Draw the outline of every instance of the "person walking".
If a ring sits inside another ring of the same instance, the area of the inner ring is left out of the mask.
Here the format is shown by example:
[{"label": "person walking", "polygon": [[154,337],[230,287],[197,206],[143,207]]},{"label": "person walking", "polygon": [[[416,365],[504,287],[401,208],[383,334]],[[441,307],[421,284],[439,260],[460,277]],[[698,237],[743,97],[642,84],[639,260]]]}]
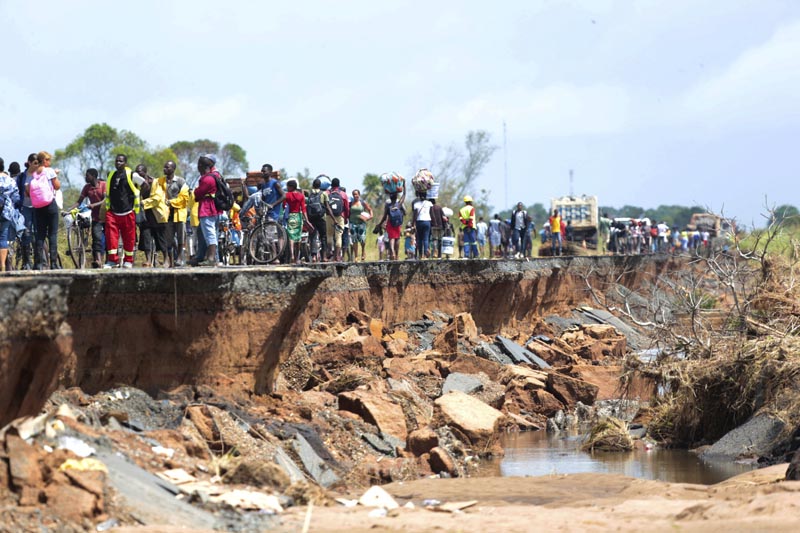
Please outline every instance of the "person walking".
[{"label": "person walking", "polygon": [[164,174],[158,181],[158,186],[165,191],[167,204],[169,212],[164,234],[168,252],[169,267],[185,265],[184,249],[186,237],[186,227],[189,202],[189,189],[184,178],[175,175],[176,169],[176,163],[170,160],[165,163],[163,170]]},{"label": "person walking", "polygon": [[285,202],[284,209],[288,210],[287,232],[290,243],[290,262],[300,264],[300,246],[302,238],[302,233],[304,224],[311,225],[307,217],[307,211],[305,197],[302,191],[297,188],[297,181],[292,179],[287,182],[287,191],[285,194]]},{"label": "person walking", "polygon": [[194,198],[198,205],[199,226],[206,246],[205,258],[201,260],[199,254],[195,261],[193,266],[217,266],[217,246],[218,242],[217,225],[219,214],[215,204],[214,197],[217,191],[216,181],[221,175],[214,169],[215,163],[209,156],[202,156],[198,159],[197,168],[201,177],[194,191]]},{"label": "person walking", "polygon": [[433,205],[427,198],[427,194],[423,192],[418,193],[416,201],[412,204],[415,220],[415,231],[416,242],[415,253],[417,259],[426,258],[430,257],[431,212]]},{"label": "person walking", "polygon": [[473,205],[473,200],[471,196],[467,195],[463,200],[465,204],[459,211],[459,217],[463,234],[464,257],[468,258],[479,258],[477,245],[475,209]]},{"label": "person walking", "polygon": [[0,272],[6,271],[6,263],[9,251],[9,237],[13,222],[16,218],[16,206],[20,201],[20,196],[16,180],[6,173],[4,161],[0,157]]},{"label": "person walking", "polygon": [[118,252],[119,240],[122,239],[124,256],[122,268],[133,268],[136,242],[136,215],[140,209],[140,194],[139,189],[144,180],[138,174],[134,178],[134,173],[127,165],[127,156],[123,154],[118,154],[115,159],[115,170],[110,172],[107,179],[106,212],[105,222],[107,259],[104,268],[113,268],[119,266]]},{"label": "person walking", "polygon": [[80,193],[78,200],[72,209],[76,208],[88,198],[89,203],[88,207],[91,208],[91,229],[92,241],[91,245],[93,258],[92,263],[92,268],[101,268],[104,262],[103,257],[104,252],[103,248],[104,228],[104,224],[100,214],[101,207],[105,201],[106,191],[106,183],[99,180],[99,174],[96,168],[88,168],[85,174],[85,184]]},{"label": "person walking", "polygon": [[353,261],[357,260],[358,254],[358,246],[361,245],[361,261],[365,261],[365,251],[367,227],[367,220],[373,219],[373,213],[372,209],[366,201],[361,196],[359,189],[354,189],[352,201],[350,204],[350,218],[349,216]]},{"label": "person walking", "polygon": [[524,253],[524,237],[527,230],[528,220],[527,213],[522,202],[518,202],[515,209],[512,214],[511,220],[512,228],[512,244],[514,248],[515,258],[522,258]]},{"label": "person walking", "polygon": [[139,239],[156,248],[147,250],[152,253],[152,264],[146,264],[143,266],[157,266],[156,251],[161,251],[163,258],[164,267],[171,265],[166,238],[167,224],[169,216],[169,207],[166,200],[166,192],[165,183],[149,175],[146,165],[139,165],[136,170],[145,180],[141,188],[142,208],[144,214],[145,222]]},{"label": "person walking", "polygon": [[396,191],[389,194],[389,202],[385,204],[385,209],[381,220],[378,225],[384,228],[386,232],[388,240],[388,260],[399,260],[399,243],[403,226],[403,221],[405,214],[404,199],[405,201],[405,191],[403,191],[399,199]]},{"label": "person walking", "polygon": [[321,261],[328,261],[328,250],[326,216],[332,220],[334,216],[332,212],[328,201],[328,197],[321,189],[322,182],[320,176],[314,179],[307,203],[307,216],[310,223],[316,230],[320,244],[321,254]]},{"label": "person walking", "polygon": [[[553,214],[549,219],[551,236],[551,255],[553,256],[557,255],[562,256],[562,221],[558,211],[554,209]],[[556,255],[556,248],[558,249],[558,253]]]},{"label": "person walking", "polygon": [[57,243],[59,220],[59,208],[56,201],[55,193],[61,186],[55,170],[50,169],[48,165],[51,156],[46,152],[39,152],[29,166],[30,179],[26,193],[30,197],[33,210],[36,239],[34,258],[34,268],[40,270],[45,268],[44,241],[48,239],[50,259],[50,269],[61,269]]},{"label": "person walking", "polygon": [[350,212],[349,201],[346,193],[341,189],[339,178],[332,178],[330,189],[326,192],[333,217],[334,247],[334,261],[342,261],[342,256],[343,236],[345,229],[345,224],[349,219]]}]

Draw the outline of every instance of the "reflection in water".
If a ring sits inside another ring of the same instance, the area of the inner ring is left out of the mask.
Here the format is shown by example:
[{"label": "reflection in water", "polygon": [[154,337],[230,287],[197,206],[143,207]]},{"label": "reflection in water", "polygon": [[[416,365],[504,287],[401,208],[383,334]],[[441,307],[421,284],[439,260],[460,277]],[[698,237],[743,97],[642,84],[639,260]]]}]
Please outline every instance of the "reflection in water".
[{"label": "reflection in water", "polygon": [[580,451],[582,436],[549,435],[543,431],[506,434],[501,440],[505,453],[504,457],[489,461],[484,461],[476,475],[481,476],[534,476],[581,473],[615,473],[637,478],[686,483],[713,484],[755,468],[751,465],[738,464],[731,462],[714,462],[702,461],[696,454],[683,450],[652,449],[648,451],[637,449],[631,452],[596,452],[592,454]]}]

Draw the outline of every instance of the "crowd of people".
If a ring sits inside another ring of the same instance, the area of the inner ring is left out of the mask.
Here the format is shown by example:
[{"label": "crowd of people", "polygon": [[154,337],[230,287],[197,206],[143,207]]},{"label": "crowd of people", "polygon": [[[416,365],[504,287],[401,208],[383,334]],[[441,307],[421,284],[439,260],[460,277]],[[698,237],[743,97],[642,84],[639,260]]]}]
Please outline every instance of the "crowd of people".
[{"label": "crowd of people", "polygon": [[[91,210],[91,263],[94,268],[133,268],[136,251],[146,252],[142,266],[219,266],[221,258],[219,247],[222,232],[233,246],[242,245],[242,232],[256,225],[259,214],[284,226],[289,243],[284,262],[365,261],[370,224],[381,260],[399,260],[402,247],[406,259],[449,258],[528,258],[533,253],[536,224],[520,201],[505,220],[496,213],[488,223],[476,213],[472,196],[464,196],[458,211],[439,205],[437,196],[428,187],[414,187],[414,197],[407,212],[405,183],[389,188],[382,206],[370,206],[357,188],[349,194],[338,178],[319,175],[304,192],[296,179],[281,181],[280,173],[265,163],[253,181],[242,185],[229,205],[221,208],[218,199],[227,187],[216,167],[216,158],[212,153],[199,157],[197,164],[198,182],[191,190],[185,179],[176,175],[176,162],[166,161],[161,177],[152,177],[144,164],[131,169],[124,154],[116,155],[113,169],[104,178],[94,167],[85,170],[85,183],[75,204],[66,211]],[[29,155],[23,166],[14,161],[6,171],[4,161],[0,157],[0,268],[6,269],[10,243],[18,239],[23,269],[61,269],[58,252],[58,229],[63,207],[59,170],[51,167],[52,156],[45,151]],[[688,251],[708,244],[709,232],[671,229],[665,223],[651,224],[649,220],[613,221],[604,214],[600,219],[598,240],[602,251],[624,254]],[[564,222],[555,209],[540,231],[541,247],[549,247],[550,255],[562,255],[565,242],[573,241],[571,221]],[[191,238],[195,246],[186,246]]]}]

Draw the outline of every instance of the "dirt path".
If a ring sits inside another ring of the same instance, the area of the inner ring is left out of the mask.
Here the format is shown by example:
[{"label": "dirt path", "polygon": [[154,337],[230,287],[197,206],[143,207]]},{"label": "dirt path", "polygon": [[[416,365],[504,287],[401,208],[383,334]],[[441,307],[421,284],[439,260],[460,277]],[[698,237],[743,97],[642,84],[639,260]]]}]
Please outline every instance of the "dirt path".
[{"label": "dirt path", "polygon": [[[551,530],[564,531],[767,531],[797,531],[800,512],[800,482],[775,482],[785,474],[786,464],[750,472],[713,486],[665,483],[604,474],[586,474],[529,478],[481,478],[436,480],[428,479],[405,483],[394,483],[384,487],[402,505],[411,500],[417,508],[392,510],[387,517],[369,517],[370,509],[335,507],[313,508],[310,531],[521,531]],[[478,500],[478,504],[459,513],[433,512],[419,507],[423,499],[435,499],[445,502]],[[307,508],[296,508],[284,513],[279,531],[301,531]]]}]

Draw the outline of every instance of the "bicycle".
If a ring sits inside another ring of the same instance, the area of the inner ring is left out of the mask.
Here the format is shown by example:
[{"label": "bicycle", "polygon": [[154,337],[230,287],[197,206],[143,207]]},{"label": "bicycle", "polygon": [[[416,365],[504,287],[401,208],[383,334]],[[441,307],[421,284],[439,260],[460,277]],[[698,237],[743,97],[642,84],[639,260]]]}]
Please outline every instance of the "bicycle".
[{"label": "bicycle", "polygon": [[280,259],[286,248],[288,240],[288,235],[282,225],[262,214],[257,220],[261,220],[252,229],[246,232],[243,231],[243,240],[242,249],[246,251],[248,265],[251,261],[255,264],[267,264],[272,263]]},{"label": "bicycle", "polygon": [[86,266],[86,258],[87,252],[90,246],[89,243],[92,220],[91,210],[80,211],[76,209],[68,212],[62,212],[66,229],[68,250],[67,254],[72,260],[76,269],[84,269]]},{"label": "bicycle", "polygon": [[217,249],[219,254],[220,260],[223,265],[229,265],[233,263],[233,259],[236,254],[236,246],[233,241],[231,233],[231,224],[229,219],[225,218],[218,221],[218,245]]}]

